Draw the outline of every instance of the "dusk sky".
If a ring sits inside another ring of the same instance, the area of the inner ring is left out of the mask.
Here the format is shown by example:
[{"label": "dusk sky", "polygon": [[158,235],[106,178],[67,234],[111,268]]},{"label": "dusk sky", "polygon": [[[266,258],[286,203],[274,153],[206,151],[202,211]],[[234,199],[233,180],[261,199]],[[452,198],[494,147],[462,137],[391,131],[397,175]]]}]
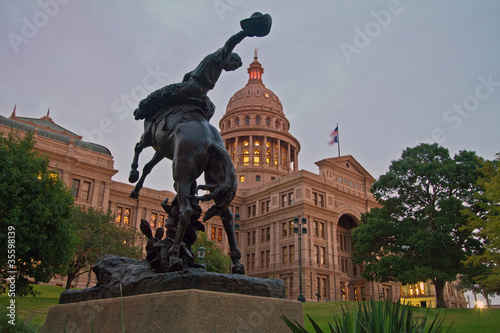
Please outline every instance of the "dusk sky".
[{"label": "dusk sky", "polygon": [[[500,152],[500,1],[326,1],[244,1],[240,0],[130,1],[49,0],[21,1],[0,2],[0,29],[2,37],[0,45],[0,114],[8,118],[17,104],[17,116],[40,118],[50,109],[50,116],[59,125],[111,150],[119,173],[113,179],[126,183],[135,144],[142,133],[143,123],[133,119],[132,113],[141,99],[151,92],[165,85],[181,81],[185,73],[195,68],[203,57],[221,47],[228,37],[240,30],[239,21],[258,11],[272,15],[273,24],[270,34],[262,38],[247,38],[234,49],[243,59],[243,67],[236,71],[222,74],[215,88],[208,94],[218,109],[211,123],[217,127],[231,95],[246,84],[248,77],[246,69],[252,60],[255,47],[264,68],[263,83],[280,97],[291,126],[290,132],[300,141],[299,168],[317,173],[316,161],[337,155],[337,145],[329,146],[330,135],[338,122],[342,155],[351,154],[376,178],[387,171],[391,161],[400,157],[403,149],[424,142],[437,142],[450,150],[452,155],[463,149],[476,151],[479,156],[490,159]],[[172,190],[171,162],[165,161],[156,167],[144,186]],[[149,160],[153,152],[150,148],[141,155],[140,168]]]}]

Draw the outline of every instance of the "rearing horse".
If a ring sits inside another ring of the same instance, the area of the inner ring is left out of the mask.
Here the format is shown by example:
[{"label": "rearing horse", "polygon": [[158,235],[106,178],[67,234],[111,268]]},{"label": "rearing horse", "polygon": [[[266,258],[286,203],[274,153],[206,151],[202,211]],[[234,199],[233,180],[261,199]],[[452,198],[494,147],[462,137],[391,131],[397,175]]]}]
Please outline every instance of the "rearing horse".
[{"label": "rearing horse", "polygon": [[[170,256],[169,271],[182,270],[182,261],[179,257],[180,246],[193,212],[192,204],[201,201],[214,200],[214,205],[206,212],[203,220],[206,221],[215,215],[220,216],[228,238],[233,266],[231,272],[244,275],[244,267],[240,262],[241,254],[237,246],[233,222],[233,215],[229,208],[230,204],[236,193],[237,183],[235,170],[229,155],[225,149],[223,141],[217,129],[207,121],[202,109],[196,106],[188,104],[180,104],[158,111],[153,120],[145,120],[145,131],[136,147],[129,181],[137,182],[138,170],[138,157],[144,148],[151,146],[155,149],[155,154],[150,162],[146,164],[140,178],[130,196],[137,199],[145,179],[155,165],[164,158],[172,160],[174,184],[179,205],[179,221],[173,244],[169,252]],[[196,186],[196,179],[200,177],[203,172],[206,185]],[[198,189],[210,190],[210,193],[200,196],[195,195]]]},{"label": "rearing horse", "polygon": [[[182,269],[182,260],[179,256],[182,241],[193,215],[193,206],[200,201],[214,200],[215,204],[205,213],[204,222],[216,215],[220,216],[228,237],[233,265],[232,272],[244,274],[244,267],[239,261],[241,254],[237,246],[233,222],[233,216],[229,206],[236,193],[237,182],[235,170],[229,155],[225,149],[223,141],[217,129],[208,122],[216,109],[206,94],[212,90],[223,70],[233,71],[242,66],[241,58],[231,50],[246,37],[264,37],[270,32],[272,20],[269,15],[256,12],[249,18],[240,21],[241,31],[230,37],[223,46],[215,52],[206,56],[194,70],[186,74],[182,82],[166,86],[152,93],[139,103],[139,107],[134,113],[135,119],[145,119],[145,131],[136,147],[129,182],[138,182],[130,196],[137,198],[146,176],[158,162],[165,158],[173,160],[173,175],[179,211],[177,228],[172,245],[168,251],[168,270],[173,271]],[[142,150],[151,145],[156,152],[151,161],[146,164],[139,180],[138,158]],[[196,186],[196,179],[204,173],[206,185]],[[196,196],[197,189],[210,190],[208,194]]]}]

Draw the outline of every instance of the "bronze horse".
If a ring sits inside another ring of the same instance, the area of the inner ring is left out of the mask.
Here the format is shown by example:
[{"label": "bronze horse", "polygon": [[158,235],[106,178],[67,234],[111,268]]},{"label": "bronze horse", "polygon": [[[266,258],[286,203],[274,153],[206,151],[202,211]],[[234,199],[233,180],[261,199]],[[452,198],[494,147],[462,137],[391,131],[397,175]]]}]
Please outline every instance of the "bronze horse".
[{"label": "bronze horse", "polygon": [[[204,222],[216,215],[220,216],[228,238],[233,266],[231,271],[236,274],[244,274],[244,267],[240,262],[241,254],[237,246],[233,222],[233,214],[228,207],[235,196],[237,187],[236,174],[231,159],[225,149],[223,141],[217,129],[206,120],[202,108],[189,104],[171,106],[160,111],[152,120],[145,119],[145,131],[136,147],[133,161],[131,174],[129,180],[133,182],[137,181],[138,157],[144,148],[152,146],[156,151],[152,159],[144,167],[142,174],[130,196],[137,199],[145,179],[155,165],[165,158],[172,160],[174,187],[177,193],[177,199],[179,206],[179,219],[173,245],[169,252],[170,259],[169,270],[173,271],[182,269],[182,261],[179,257],[181,243],[187,228],[190,224],[194,206],[199,201],[205,201],[214,200],[214,204],[204,215]],[[200,177],[204,172],[205,185],[196,186],[196,179]],[[208,194],[197,196],[198,189],[209,190]]]}]

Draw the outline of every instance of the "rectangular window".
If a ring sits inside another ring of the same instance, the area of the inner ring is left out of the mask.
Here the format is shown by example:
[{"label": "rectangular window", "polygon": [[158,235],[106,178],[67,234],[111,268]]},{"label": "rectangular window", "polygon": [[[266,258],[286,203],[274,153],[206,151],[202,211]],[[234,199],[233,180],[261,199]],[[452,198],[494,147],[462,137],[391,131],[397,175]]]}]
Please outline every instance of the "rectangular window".
[{"label": "rectangular window", "polygon": [[131,209],[127,208],[126,207],[124,211],[123,222],[125,224],[129,224],[130,221]]},{"label": "rectangular window", "polygon": [[152,213],[151,216],[151,222],[150,222],[152,230],[155,230],[156,229],[156,225],[157,215],[156,213]]},{"label": "rectangular window", "polygon": [[282,262],[284,265],[288,264],[288,248],[286,247],[282,247]]},{"label": "rectangular window", "polygon": [[252,245],[255,245],[256,241],[256,231],[252,231]]},{"label": "rectangular window", "polygon": [[314,229],[313,231],[315,236],[319,236],[319,223],[318,221],[314,221],[314,226],[313,224]]},{"label": "rectangular window", "polygon": [[116,217],[115,218],[115,222],[120,223],[122,220],[123,211],[123,207],[117,207]]},{"label": "rectangular window", "polygon": [[251,216],[252,210],[251,206],[248,206],[247,209],[247,217],[250,218]]},{"label": "rectangular window", "polygon": [[261,229],[261,243],[264,243],[266,240],[265,229]]},{"label": "rectangular window", "polygon": [[282,225],[282,235],[283,237],[287,237],[288,233],[288,222],[283,222]]},{"label": "rectangular window", "polygon": [[320,237],[325,238],[325,224],[324,222],[320,222],[319,227],[320,227],[319,234]]},{"label": "rectangular window", "polygon": [[248,232],[247,235],[247,246],[250,246],[251,244],[251,232]]},{"label": "rectangular window", "polygon": [[270,265],[270,250],[267,250],[266,253],[266,267],[267,269]]},{"label": "rectangular window", "polygon": [[245,177],[246,176],[242,175],[240,177],[240,182],[245,182]]},{"label": "rectangular window", "polygon": [[281,207],[283,208],[287,206],[287,196],[288,195],[284,194],[282,195],[281,196]]},{"label": "rectangular window", "polygon": [[78,194],[78,192],[80,184],[80,180],[76,179],[73,179],[72,182],[72,188],[71,193],[72,191],[72,196],[75,198],[77,198]]},{"label": "rectangular window", "polygon": [[158,226],[159,228],[163,228],[164,226],[165,217],[164,215],[160,215]]},{"label": "rectangular window", "polygon": [[217,228],[213,227],[211,229],[211,240],[214,241],[215,241],[216,237],[216,229]]},{"label": "rectangular window", "polygon": [[290,262],[292,265],[295,259],[294,245],[290,245],[289,248],[289,252]]},{"label": "rectangular window", "polygon": [[261,202],[261,213],[259,214],[264,215],[266,212],[266,204],[265,202]]},{"label": "rectangular window", "polygon": [[261,251],[261,268],[265,268],[265,251]]},{"label": "rectangular window", "polygon": [[321,247],[320,262],[320,264],[324,265],[325,263],[326,252],[326,248],[325,247]]},{"label": "rectangular window", "polygon": [[[256,182],[260,182],[261,180],[261,176],[260,175],[256,175]],[[258,162],[256,162],[257,164],[258,166]],[[254,158],[255,160],[255,157]]]},{"label": "rectangular window", "polygon": [[255,268],[255,253],[252,253],[251,257],[252,255],[252,267],[251,265],[253,271]]},{"label": "rectangular window", "polygon": [[266,241],[269,242],[271,237],[270,236],[270,228],[269,226],[266,230]]},{"label": "rectangular window", "polygon": [[289,204],[290,206],[293,205],[294,201],[294,196],[293,192],[288,194]]},{"label": "rectangular window", "polygon": [[318,264],[320,263],[320,255],[319,246],[317,245],[315,245],[314,252],[315,259]]},{"label": "rectangular window", "polygon": [[222,230],[223,229],[219,228],[217,230],[217,240],[220,244],[222,241]]},{"label": "rectangular window", "polygon": [[84,181],[82,185],[81,192],[81,199],[88,201],[90,196],[90,187],[91,183],[89,182]]}]

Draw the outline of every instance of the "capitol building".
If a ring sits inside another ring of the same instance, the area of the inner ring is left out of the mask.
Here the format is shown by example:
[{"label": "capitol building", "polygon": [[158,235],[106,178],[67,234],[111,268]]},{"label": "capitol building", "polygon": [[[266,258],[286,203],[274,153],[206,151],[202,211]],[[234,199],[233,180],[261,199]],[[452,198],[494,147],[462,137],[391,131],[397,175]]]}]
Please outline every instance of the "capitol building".
[{"label": "capitol building", "polygon": [[[433,286],[428,283],[402,287],[400,283],[376,283],[362,278],[363,265],[353,264],[351,232],[360,223],[361,215],[378,205],[370,191],[374,178],[352,155],[328,158],[315,162],[319,169],[314,172],[299,169],[299,155],[302,148],[287,120],[282,100],[263,83],[264,69],[256,55],[248,68],[248,83],[230,97],[225,113],[219,123],[220,133],[234,164],[238,181],[238,190],[230,209],[239,216],[236,234],[246,274],[254,277],[283,279],[288,299],[297,300],[302,284],[302,295],[308,301],[371,300],[397,300],[402,297],[415,300],[417,306],[436,306]],[[155,227],[162,227],[167,217],[159,204],[166,198],[174,199],[175,193],[143,187],[139,199],[128,198],[133,185],[111,180],[116,173],[112,153],[105,147],[93,143],[82,141],[82,137],[56,124],[49,114],[39,119],[17,116],[15,109],[9,118],[0,116],[0,131],[7,132],[13,129],[33,132],[37,141],[36,148],[50,155],[50,167],[70,187],[77,205],[113,211],[116,215],[114,223],[139,227],[141,219],[147,219]],[[229,253],[229,245],[221,222],[216,216],[205,223],[207,234],[225,253]],[[448,307],[465,307],[466,301],[463,295],[450,286],[445,289],[445,300]],[[74,283],[83,288],[88,280],[84,275]],[[299,237],[294,231],[295,225],[303,235]],[[65,285],[61,278],[53,283]],[[210,205],[202,203],[202,207],[205,211]]]}]

